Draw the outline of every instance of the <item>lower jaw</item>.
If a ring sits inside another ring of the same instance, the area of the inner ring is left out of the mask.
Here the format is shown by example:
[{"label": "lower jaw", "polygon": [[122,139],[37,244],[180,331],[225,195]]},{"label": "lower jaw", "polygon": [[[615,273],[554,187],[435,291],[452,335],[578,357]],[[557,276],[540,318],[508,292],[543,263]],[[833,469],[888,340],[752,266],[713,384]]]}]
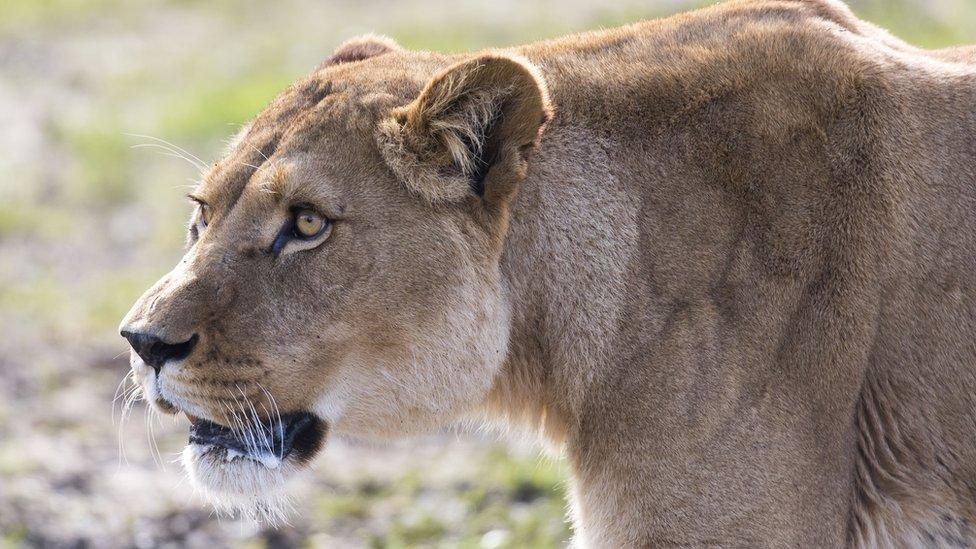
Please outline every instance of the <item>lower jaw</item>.
[{"label": "lower jaw", "polygon": [[224,466],[240,461],[242,465],[247,462],[261,465],[268,469],[272,470],[281,468],[286,462],[287,458],[267,452],[259,452],[243,453],[237,450],[215,445],[191,443],[187,447],[192,451],[197,452],[201,459],[207,459],[215,465]]},{"label": "lower jaw", "polygon": [[270,468],[249,458],[238,458],[227,462],[223,455],[225,449],[189,444],[183,451],[182,462],[193,486],[217,511],[275,525],[288,521],[286,514],[289,507],[287,484],[303,468],[284,460],[276,468]]},{"label": "lower jaw", "polygon": [[311,461],[323,445],[328,425],[316,416],[305,411],[280,415],[275,422],[255,425],[253,430],[242,434],[206,420],[189,416],[191,423],[188,449],[196,454],[199,458],[211,461],[215,464],[252,463],[262,465],[269,469],[277,469],[287,462],[299,466]]}]

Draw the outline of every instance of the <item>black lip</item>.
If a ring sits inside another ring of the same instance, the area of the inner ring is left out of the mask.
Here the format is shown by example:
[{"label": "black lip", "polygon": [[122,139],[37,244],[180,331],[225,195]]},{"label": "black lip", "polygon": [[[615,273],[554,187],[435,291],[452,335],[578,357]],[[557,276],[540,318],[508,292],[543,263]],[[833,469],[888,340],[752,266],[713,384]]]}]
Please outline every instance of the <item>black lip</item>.
[{"label": "black lip", "polygon": [[194,444],[218,446],[250,457],[256,452],[265,452],[283,459],[293,455],[300,461],[307,461],[317,452],[323,441],[326,429],[324,422],[309,412],[283,414],[280,418],[263,421],[260,429],[256,429],[244,436],[225,426],[203,419],[195,419],[191,424],[189,435],[189,443]]}]

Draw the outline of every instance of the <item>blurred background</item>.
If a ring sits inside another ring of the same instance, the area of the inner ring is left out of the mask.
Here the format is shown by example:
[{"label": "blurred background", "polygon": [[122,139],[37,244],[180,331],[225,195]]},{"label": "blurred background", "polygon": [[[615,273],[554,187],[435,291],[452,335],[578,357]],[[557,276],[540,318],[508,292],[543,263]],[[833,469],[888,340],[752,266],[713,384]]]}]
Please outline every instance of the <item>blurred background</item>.
[{"label": "blurred background", "polygon": [[[127,368],[127,351],[115,328],[131,302],[181,257],[185,221],[191,208],[184,195],[199,173],[193,166],[155,146],[163,138],[210,162],[227,138],[291,81],[309,70],[345,39],[366,32],[386,33],[408,48],[454,51],[509,45],[662,16],[706,3],[676,0],[607,2],[593,0],[464,2],[439,0],[314,2],[310,0],[246,1],[0,0],[0,547],[414,547],[556,547],[570,537],[565,517],[563,464],[541,456],[534,446],[456,428],[428,438],[379,447],[352,446],[332,441],[307,482],[298,488],[292,525],[279,529],[231,517],[217,517],[191,490],[174,460],[187,439],[185,419],[151,418],[138,402],[124,423],[112,398]],[[916,45],[935,47],[976,42],[976,3],[971,0],[862,0],[852,3],[855,11]]]}]

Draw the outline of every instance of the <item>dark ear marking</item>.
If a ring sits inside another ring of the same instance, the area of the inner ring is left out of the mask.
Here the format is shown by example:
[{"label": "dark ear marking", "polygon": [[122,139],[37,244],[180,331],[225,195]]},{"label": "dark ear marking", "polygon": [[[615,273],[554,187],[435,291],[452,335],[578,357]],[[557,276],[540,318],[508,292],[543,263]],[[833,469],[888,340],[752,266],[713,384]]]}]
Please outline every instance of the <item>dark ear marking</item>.
[{"label": "dark ear marking", "polygon": [[[485,180],[491,167],[498,160],[498,147],[493,143],[479,144],[471,142],[468,138],[464,138],[465,144],[472,158],[472,165],[469,177],[471,189],[477,196],[483,197],[485,189]],[[498,121],[498,115],[501,111],[500,109],[495,111],[492,117],[486,125],[483,131],[484,136],[492,136]]]},{"label": "dark ear marking", "polygon": [[474,171],[471,175],[471,182],[470,180],[471,189],[477,196],[482,197],[484,196],[485,184],[485,179],[491,166],[491,163],[484,159],[480,158],[475,161]]}]

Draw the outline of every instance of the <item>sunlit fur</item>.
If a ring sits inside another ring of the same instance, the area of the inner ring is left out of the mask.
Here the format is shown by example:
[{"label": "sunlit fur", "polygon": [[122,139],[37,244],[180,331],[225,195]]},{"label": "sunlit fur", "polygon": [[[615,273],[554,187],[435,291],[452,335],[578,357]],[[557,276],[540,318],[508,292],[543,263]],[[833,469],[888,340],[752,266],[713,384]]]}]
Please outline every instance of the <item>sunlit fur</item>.
[{"label": "sunlit fur", "polygon": [[292,507],[286,484],[295,475],[300,473],[301,467],[285,462],[273,468],[247,458],[239,457],[228,461],[223,449],[204,448],[198,445],[187,445],[181,454],[180,460],[192,484],[207,501],[218,511],[230,515],[240,514],[247,518],[276,526],[287,522]]},{"label": "sunlit fur", "polygon": [[[976,545],[975,463],[976,327],[976,105],[976,49],[919,50],[858,19],[837,0],[735,0],[685,15],[508,49],[453,55],[408,51],[378,37],[355,38],[282,93],[241,132],[192,194],[212,207],[206,228],[194,217],[184,260],[134,305],[123,326],[180,342],[199,334],[197,349],[183,361],[164,365],[158,377],[134,359],[134,375],[149,400],[253,434],[255,421],[276,413],[311,412],[326,422],[330,435],[383,439],[422,432],[477,414],[536,432],[567,459],[576,544],[597,547],[715,546],[730,547]],[[194,483],[218,502],[276,517],[286,481],[308,464],[295,457],[265,463],[190,447],[183,457]],[[291,241],[273,248],[295,206],[311,207],[335,223],[321,241]]]},{"label": "sunlit fur", "polygon": [[[332,142],[315,152],[340,171],[324,186],[316,155],[302,152],[311,138],[298,133],[282,144],[276,134],[276,113],[333,84],[296,85],[232,140],[226,158],[210,169],[193,198],[208,203],[214,213],[208,225],[192,219],[189,248],[181,263],[138,301],[122,325],[126,330],[153,333],[175,342],[197,333],[201,341],[190,356],[154,372],[133,353],[133,372],[149,402],[229,426],[249,445],[249,454],[261,454],[261,420],[285,412],[310,411],[327,422],[329,435],[388,438],[426,432],[470,412],[487,396],[506,359],[511,310],[498,267],[509,193],[496,190],[492,210],[473,216],[457,205],[438,212],[430,210],[433,197],[397,179],[380,157],[345,151],[345,167]],[[224,450],[190,445],[181,458],[194,484],[212,500],[270,520],[279,515],[286,480],[305,465],[288,456],[271,466],[251,457],[228,458]],[[503,75],[513,67],[527,75],[517,59],[496,55],[479,64],[459,66],[445,82],[479,81],[478,101],[497,103],[517,92]],[[269,257],[266,250],[294,204],[310,204],[335,222],[319,241],[289,243],[278,257]],[[339,117],[329,110],[318,114],[321,124],[345,127],[359,118],[361,137],[374,148],[390,109],[410,98],[379,97],[377,105],[365,109],[357,102],[345,103]],[[512,151],[500,150],[499,166],[513,169],[512,182],[524,176],[525,156],[547,114],[537,109],[531,126],[499,130],[512,134]],[[447,120],[468,139],[488,140],[488,131],[461,125],[485,125],[489,116],[464,107],[459,116],[444,101],[427,122],[446,131]],[[374,175],[359,182],[342,174],[365,171]],[[541,85],[531,78],[524,81],[541,98]],[[469,69],[479,71],[478,79],[463,76]],[[312,82],[330,75],[326,67]],[[492,119],[506,114],[496,106]],[[354,137],[340,144],[355,145]],[[431,94],[445,95],[435,86]]]}]

